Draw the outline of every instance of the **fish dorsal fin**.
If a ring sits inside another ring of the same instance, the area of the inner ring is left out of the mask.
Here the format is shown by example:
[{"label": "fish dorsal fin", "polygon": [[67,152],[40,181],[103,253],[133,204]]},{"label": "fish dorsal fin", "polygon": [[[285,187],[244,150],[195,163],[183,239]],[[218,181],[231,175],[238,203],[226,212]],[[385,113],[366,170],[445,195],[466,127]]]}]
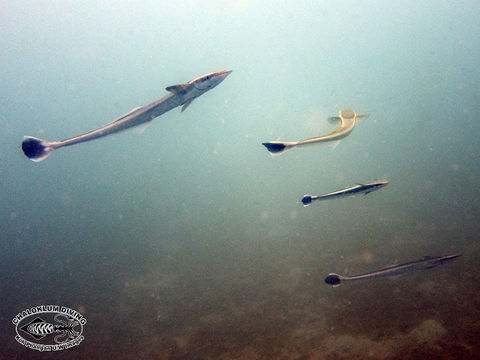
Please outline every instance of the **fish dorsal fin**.
[{"label": "fish dorsal fin", "polygon": [[383,270],[394,268],[399,266],[397,265],[400,265],[397,261],[396,263],[389,265],[386,266],[381,269],[382,270]]},{"label": "fish dorsal fin", "polygon": [[369,116],[369,114],[367,113],[363,114],[357,114],[356,117],[357,119],[361,119],[368,118]]},{"label": "fish dorsal fin", "polygon": [[[364,191],[364,195],[366,195],[372,191],[373,190],[368,189]],[[366,185],[362,183],[356,183],[356,185],[362,187],[366,187]]]},{"label": "fish dorsal fin", "polygon": [[113,121],[115,122],[119,121],[123,119],[135,111],[143,107],[142,106],[134,108],[127,113],[123,115],[115,120]]},{"label": "fish dorsal fin", "polygon": [[188,106],[192,103],[195,98],[192,98],[188,100],[183,104],[181,111],[182,112],[188,108]]},{"label": "fish dorsal fin", "polygon": [[126,114],[124,115],[128,115],[141,108],[143,107],[141,106],[137,107],[136,107],[131,110]]},{"label": "fish dorsal fin", "polygon": [[434,258],[431,256],[427,255],[423,257],[422,260],[426,260]]},{"label": "fish dorsal fin", "polygon": [[180,94],[186,91],[187,85],[185,84],[177,84],[179,85],[174,85],[166,87],[166,90],[173,93],[174,94]]}]

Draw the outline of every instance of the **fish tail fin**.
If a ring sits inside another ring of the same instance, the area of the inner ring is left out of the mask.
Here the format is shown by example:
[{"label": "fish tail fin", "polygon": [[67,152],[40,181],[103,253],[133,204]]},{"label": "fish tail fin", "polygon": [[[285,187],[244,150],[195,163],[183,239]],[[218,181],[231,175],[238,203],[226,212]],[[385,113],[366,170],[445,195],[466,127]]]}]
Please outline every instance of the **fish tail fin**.
[{"label": "fish tail fin", "polygon": [[310,205],[312,203],[313,199],[312,195],[308,195],[308,193],[306,196],[305,194],[301,200],[301,203],[302,201],[304,207],[306,207]]},{"label": "fish tail fin", "polygon": [[279,155],[285,151],[295,146],[297,144],[293,142],[285,142],[273,141],[271,142],[262,143],[272,155]]},{"label": "fish tail fin", "polygon": [[22,143],[22,149],[25,155],[32,161],[39,162],[47,158],[57,147],[51,142],[37,138],[29,136],[25,136]]},{"label": "fish tail fin", "polygon": [[325,280],[326,283],[333,286],[334,287],[340,286],[342,283],[342,276],[338,274],[334,273],[329,273]]}]

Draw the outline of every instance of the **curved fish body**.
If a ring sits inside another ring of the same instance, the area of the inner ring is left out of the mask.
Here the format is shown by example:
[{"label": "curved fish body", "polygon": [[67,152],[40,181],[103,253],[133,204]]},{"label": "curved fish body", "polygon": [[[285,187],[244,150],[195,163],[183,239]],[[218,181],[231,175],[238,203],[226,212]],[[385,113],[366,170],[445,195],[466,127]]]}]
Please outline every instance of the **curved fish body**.
[{"label": "curved fish body", "polygon": [[340,286],[343,282],[368,279],[380,277],[395,276],[407,272],[415,270],[423,270],[430,269],[439,265],[453,260],[461,256],[461,254],[455,254],[451,255],[433,257],[431,256],[426,256],[418,260],[408,262],[400,264],[389,266],[376,271],[358,275],[350,276],[345,276],[334,273],[330,273],[325,279],[325,282],[330,285],[336,286]]},{"label": "curved fish body", "polygon": [[329,193],[317,196],[313,195],[304,195],[301,201],[302,201],[304,207],[310,205],[313,201],[318,200],[325,200],[339,198],[356,195],[361,193],[366,194],[384,187],[390,183],[386,180],[381,180],[367,183],[359,184]]},{"label": "curved fish body", "polygon": [[198,97],[210,90],[222,82],[232,71],[221,70],[206,74],[201,76],[185,84],[174,85],[166,88],[170,93],[158,100],[148,105],[136,108],[112,122],[98,129],[61,141],[52,142],[25,135],[22,145],[22,149],[25,155],[33,161],[38,162],[43,160],[49,156],[51,152],[59,148],[93,140],[125,130],[146,123],[176,107],[183,105],[182,112]]},{"label": "curved fish body", "polygon": [[339,116],[329,118],[330,121],[340,121],[340,126],[336,128],[330,133],[326,135],[315,137],[293,142],[288,142],[274,141],[263,143],[263,144],[271,154],[276,155],[280,154],[289,149],[296,146],[314,143],[338,140],[348,135],[354,128],[357,119],[368,117],[368,114],[358,115],[352,110],[348,109],[344,109],[339,112]]}]

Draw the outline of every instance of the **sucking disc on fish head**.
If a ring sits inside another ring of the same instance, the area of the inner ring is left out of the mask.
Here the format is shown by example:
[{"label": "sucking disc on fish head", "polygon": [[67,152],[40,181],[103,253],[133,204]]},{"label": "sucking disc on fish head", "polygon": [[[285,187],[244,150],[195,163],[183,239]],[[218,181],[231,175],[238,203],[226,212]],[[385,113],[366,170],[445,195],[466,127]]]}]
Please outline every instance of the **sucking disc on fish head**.
[{"label": "sucking disc on fish head", "polygon": [[354,119],[356,117],[356,113],[353,110],[349,109],[344,109],[339,112],[340,117],[346,119]]}]

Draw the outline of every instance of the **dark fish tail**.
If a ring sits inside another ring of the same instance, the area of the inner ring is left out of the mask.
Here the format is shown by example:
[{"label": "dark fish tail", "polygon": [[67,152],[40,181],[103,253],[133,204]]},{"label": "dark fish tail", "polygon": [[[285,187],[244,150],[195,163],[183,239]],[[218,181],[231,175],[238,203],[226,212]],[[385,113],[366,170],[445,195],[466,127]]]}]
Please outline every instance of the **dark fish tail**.
[{"label": "dark fish tail", "polygon": [[302,202],[304,207],[305,207],[311,204],[313,200],[313,197],[310,195],[304,195],[302,199],[301,198],[301,202]]},{"label": "dark fish tail", "polygon": [[43,160],[49,156],[56,148],[51,142],[37,138],[29,136],[25,136],[22,145],[22,149],[25,155],[32,161],[39,162]]},{"label": "dark fish tail", "polygon": [[270,153],[275,155],[280,154],[285,151],[294,146],[296,146],[295,145],[289,142],[280,142],[274,141],[276,142],[270,142],[262,143],[267,149]]},{"label": "dark fish tail", "polygon": [[341,285],[342,277],[339,275],[335,273],[330,273],[325,279],[324,281],[328,284],[334,286],[339,286]]}]

